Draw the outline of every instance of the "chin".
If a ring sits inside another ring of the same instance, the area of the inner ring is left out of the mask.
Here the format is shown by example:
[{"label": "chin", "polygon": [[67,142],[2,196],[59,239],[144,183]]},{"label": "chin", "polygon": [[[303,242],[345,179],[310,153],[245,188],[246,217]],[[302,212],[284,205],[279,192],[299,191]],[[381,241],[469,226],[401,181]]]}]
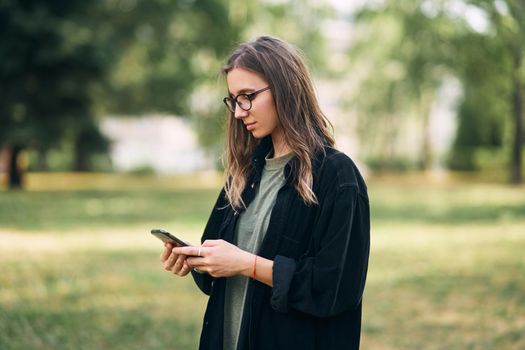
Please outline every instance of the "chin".
[{"label": "chin", "polygon": [[267,133],[261,132],[257,130],[251,132],[253,137],[257,139],[261,139],[267,136],[269,134]]}]

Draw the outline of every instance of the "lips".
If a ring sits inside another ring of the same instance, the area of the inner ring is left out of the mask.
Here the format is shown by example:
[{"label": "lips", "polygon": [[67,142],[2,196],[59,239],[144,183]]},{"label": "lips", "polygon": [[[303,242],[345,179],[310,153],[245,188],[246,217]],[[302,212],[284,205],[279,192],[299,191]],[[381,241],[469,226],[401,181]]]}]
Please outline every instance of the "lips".
[{"label": "lips", "polygon": [[252,122],[250,123],[245,123],[245,125],[248,131],[251,131],[254,127],[255,129],[255,126],[256,122]]}]

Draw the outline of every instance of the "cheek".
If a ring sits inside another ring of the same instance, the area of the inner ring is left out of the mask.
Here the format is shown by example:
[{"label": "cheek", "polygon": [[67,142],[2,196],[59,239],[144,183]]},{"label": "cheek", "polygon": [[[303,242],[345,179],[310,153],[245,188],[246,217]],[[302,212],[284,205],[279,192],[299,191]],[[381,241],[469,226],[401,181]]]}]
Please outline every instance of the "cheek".
[{"label": "cheek", "polygon": [[270,104],[265,108],[263,117],[268,125],[274,127],[278,125],[279,123],[278,119],[277,112],[273,104]]},{"label": "cheek", "polygon": [[277,112],[274,108],[272,108],[269,115],[271,116],[271,121],[273,126],[276,127],[280,125],[278,117]]},{"label": "cheek", "polygon": [[[264,128],[266,132],[271,132],[280,125],[278,118],[276,109],[274,103],[272,99],[268,99],[252,110],[253,116]],[[266,130],[267,128],[272,130]]]}]

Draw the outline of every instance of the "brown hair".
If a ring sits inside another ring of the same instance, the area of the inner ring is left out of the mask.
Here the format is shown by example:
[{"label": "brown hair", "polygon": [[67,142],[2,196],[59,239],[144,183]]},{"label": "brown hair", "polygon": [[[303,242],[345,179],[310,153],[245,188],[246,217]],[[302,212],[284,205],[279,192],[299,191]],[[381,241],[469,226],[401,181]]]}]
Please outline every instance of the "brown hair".
[{"label": "brown hair", "polygon": [[[320,109],[313,87],[309,72],[298,50],[280,39],[268,36],[262,36],[253,41],[242,44],[232,53],[223,69],[225,76],[234,68],[242,68],[253,72],[259,75],[267,81],[274,99],[279,122],[282,127],[284,139],[286,143],[298,160],[297,174],[294,185],[298,193],[307,204],[317,203],[316,197],[312,190],[313,177],[312,172],[312,159],[317,151],[323,150],[323,146],[334,146],[334,140],[327,127],[331,124]],[[245,206],[241,197],[252,169],[251,158],[253,151],[260,141],[255,138],[232,113],[230,113],[226,144],[227,161],[225,174],[228,180],[225,187],[225,192],[230,204],[235,208]]]}]

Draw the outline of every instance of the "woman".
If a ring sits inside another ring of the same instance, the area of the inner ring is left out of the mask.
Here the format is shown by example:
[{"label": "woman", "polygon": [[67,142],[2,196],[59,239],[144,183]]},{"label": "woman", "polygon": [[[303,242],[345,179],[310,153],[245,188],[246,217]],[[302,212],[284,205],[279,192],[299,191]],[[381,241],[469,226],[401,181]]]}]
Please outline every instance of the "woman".
[{"label": "woman", "polygon": [[333,148],[334,141],[328,130],[328,122],[318,106],[308,71],[297,51],[287,43],[272,37],[264,36],[239,46],[233,53],[224,68],[229,94],[224,101],[230,113],[227,141],[226,183],[218,198],[203,234],[200,247],[174,247],[168,244],[161,256],[165,269],[183,277],[191,272],[198,287],[209,296],[200,342],[200,349],[329,349],[359,349],[362,299],[367,270],[369,250],[369,204],[365,182],[351,159]]}]

